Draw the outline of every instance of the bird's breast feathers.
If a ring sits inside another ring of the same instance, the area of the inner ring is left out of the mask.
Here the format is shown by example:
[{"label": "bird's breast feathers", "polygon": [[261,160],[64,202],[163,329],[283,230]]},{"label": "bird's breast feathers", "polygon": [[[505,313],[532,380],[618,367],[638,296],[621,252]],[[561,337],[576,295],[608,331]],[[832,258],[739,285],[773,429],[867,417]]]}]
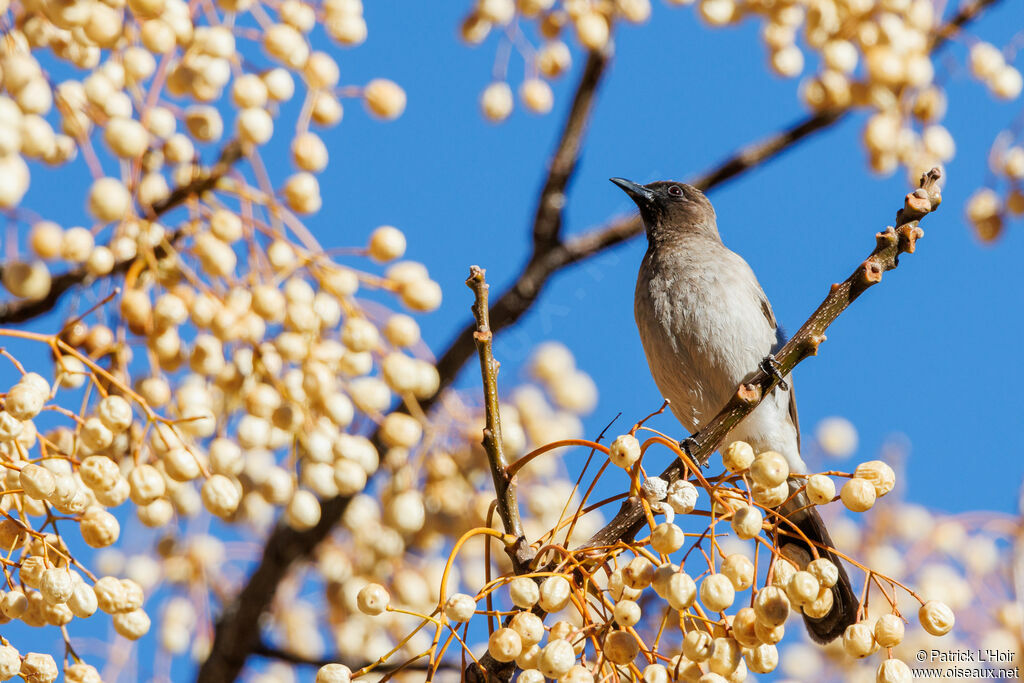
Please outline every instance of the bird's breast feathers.
[{"label": "bird's breast feathers", "polygon": [[732,252],[722,247],[711,257],[725,259],[725,263],[713,268],[686,258],[676,258],[672,267],[653,267],[651,253],[646,256],[640,270],[635,297],[635,315],[643,346],[655,381],[663,395],[672,402],[673,410],[682,421],[696,425],[722,407],[737,386],[771,350],[776,336],[762,309],[760,287],[746,263]]}]

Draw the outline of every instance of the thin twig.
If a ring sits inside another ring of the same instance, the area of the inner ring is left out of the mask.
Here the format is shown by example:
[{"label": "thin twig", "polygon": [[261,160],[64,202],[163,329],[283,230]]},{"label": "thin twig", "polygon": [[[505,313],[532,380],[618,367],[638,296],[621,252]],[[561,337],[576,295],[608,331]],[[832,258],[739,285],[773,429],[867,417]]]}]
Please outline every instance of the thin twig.
[{"label": "thin twig", "polygon": [[516,544],[506,549],[515,566],[524,571],[533,558],[533,553],[526,541],[521,522],[516,494],[515,477],[508,474],[509,463],[503,449],[497,383],[497,376],[500,365],[493,356],[492,345],[493,336],[489,327],[488,296],[489,286],[486,282],[484,269],[472,265],[466,283],[474,292],[475,298],[472,310],[476,325],[473,337],[479,354],[484,394],[485,420],[482,443],[488,458],[496,494],[497,511],[507,533],[517,538]]}]

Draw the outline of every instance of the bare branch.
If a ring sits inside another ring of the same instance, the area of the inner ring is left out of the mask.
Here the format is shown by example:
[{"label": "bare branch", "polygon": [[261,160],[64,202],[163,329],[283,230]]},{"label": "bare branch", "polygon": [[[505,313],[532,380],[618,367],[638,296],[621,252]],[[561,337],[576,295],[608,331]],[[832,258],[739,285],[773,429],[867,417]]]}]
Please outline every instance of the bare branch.
[{"label": "bare branch", "polygon": [[500,365],[494,358],[492,350],[492,335],[489,324],[488,299],[489,286],[485,280],[485,270],[477,266],[472,266],[466,284],[474,291],[475,299],[472,309],[476,325],[473,336],[479,355],[484,394],[485,420],[482,443],[488,458],[496,494],[497,512],[502,520],[506,533],[515,536],[517,540],[515,546],[506,550],[520,574],[534,556],[526,542],[520,518],[516,494],[515,477],[508,474],[507,469],[509,464],[504,452],[502,439],[497,384],[497,376]]},{"label": "bare branch", "polygon": [[556,245],[560,240],[566,186],[576,168],[586,126],[590,116],[598,84],[605,71],[610,55],[604,51],[590,52],[575,94],[574,99],[537,205],[533,228],[533,238],[535,250]]},{"label": "bare branch", "polygon": [[[274,659],[298,666],[305,666],[319,668],[329,664],[338,663],[343,664],[353,671],[361,670],[371,662],[359,663],[339,657],[327,658],[309,658],[291,651],[285,650],[261,641],[254,650],[252,655],[269,659]],[[396,671],[400,669],[404,671],[422,671],[427,670],[429,665],[427,661],[408,662],[404,665],[400,664],[382,664],[374,667],[375,673],[384,673]],[[435,670],[461,671],[462,667],[461,663],[453,660],[442,660],[434,665]]]},{"label": "bare branch", "polygon": [[[796,333],[775,355],[780,367],[778,375],[770,375],[762,369],[757,371],[748,382],[740,385],[729,403],[702,429],[690,437],[699,445],[689,454],[698,467],[704,464],[736,425],[759,405],[778,382],[778,378],[789,374],[799,362],[817,353],[817,349],[825,339],[824,333],[840,314],[869,287],[880,282],[884,272],[896,268],[900,254],[913,253],[917,239],[924,235],[918,224],[924,216],[938,208],[942,198],[937,183],[940,177],[939,169],[934,169],[921,177],[921,188],[905,196],[904,208],[898,212],[896,226],[876,234],[876,246],[872,252],[844,282],[833,285],[825,299]],[[616,516],[582,547],[605,547],[620,540],[630,542],[646,522],[641,504],[633,498],[624,502]],[[683,476],[686,467],[678,458],[658,476],[670,484]]]},{"label": "bare branch", "polygon": [[[36,300],[14,300],[0,304],[0,326],[23,322],[37,317],[54,309],[65,294],[71,289],[92,282],[93,278],[83,264],[53,277],[47,297]],[[164,199],[150,207],[147,213],[151,219],[158,218],[194,196],[199,196],[212,189],[230,170],[243,155],[243,147],[238,141],[231,141],[222,151],[217,163],[207,172],[176,188]],[[109,275],[125,274],[140,256],[117,262]],[[172,233],[166,238],[169,245],[173,245],[183,235],[181,230]],[[167,253],[167,248],[161,244],[155,249],[158,260]]]}]

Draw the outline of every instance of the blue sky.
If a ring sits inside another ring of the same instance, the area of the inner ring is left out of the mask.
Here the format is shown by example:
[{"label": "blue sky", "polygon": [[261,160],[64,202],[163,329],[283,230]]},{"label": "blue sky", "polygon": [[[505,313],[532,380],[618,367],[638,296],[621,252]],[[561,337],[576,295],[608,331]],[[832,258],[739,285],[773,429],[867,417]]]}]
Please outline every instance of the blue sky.
[{"label": "blue sky", "polygon": [[[982,246],[962,221],[962,202],[986,177],[985,161],[993,136],[1016,118],[1020,103],[997,103],[959,68],[949,75],[951,105],[945,122],[957,138],[958,156],[947,168],[946,204],[926,221],[919,249],[859,300],[832,328],[818,355],[799,366],[795,378],[805,443],[820,418],[842,414],[861,432],[856,461],[876,458],[880,445],[893,434],[905,434],[912,445],[905,484],[909,500],[950,511],[983,509],[1013,512],[1024,466],[1016,442],[1024,401],[1017,385],[1024,294],[1018,277],[1024,242],[1013,224],[995,246]],[[472,263],[485,267],[495,295],[515,277],[529,252],[529,229],[536,196],[583,58],[556,86],[556,111],[542,118],[519,111],[498,127],[482,121],[477,96],[490,80],[496,37],[473,49],[457,41],[456,28],[469,3],[411,3],[383,0],[366,3],[367,44],[339,55],[343,83],[360,84],[382,75],[403,84],[409,105],[399,121],[381,124],[349,100],[343,124],[325,134],[332,162],[320,179],[325,208],[307,222],[325,248],[361,245],[375,225],[391,223],[407,232],[410,258],[423,261],[446,291],[443,307],[421,321],[428,345],[439,352],[468,318],[471,292],[462,284]],[[607,177],[622,176],[640,181],[693,177],[734,150],[805,115],[796,95],[797,81],[770,76],[754,22],[718,31],[701,26],[693,9],[672,9],[656,1],[652,20],[645,26],[623,26],[616,36],[617,54],[601,88],[580,166],[570,188],[564,232],[578,234],[634,208]],[[875,232],[891,222],[907,188],[902,172],[884,180],[868,174],[860,137],[863,115],[856,115],[769,164],[712,193],[724,242],[751,262],[782,324],[794,331],[826,295],[830,283],[844,279],[871,249]],[[600,404],[585,424],[592,437],[620,410],[625,424],[660,405],[636,335],[632,312],[633,285],[644,246],[638,239],[553,277],[537,305],[517,326],[499,333],[494,351],[503,364],[500,383],[508,389],[526,376],[522,364],[531,346],[556,338],[570,347],[601,390]],[[88,177],[81,162],[65,175],[34,170],[34,184],[24,204],[68,225],[80,222]],[[972,28],[1000,46],[1010,39],[1020,21],[1012,2],[1003,2]],[[265,151],[270,169],[286,169],[287,142],[278,140]],[[474,392],[480,387],[475,363],[469,363],[457,384]],[[70,200],[54,207],[52,199],[57,177]],[[522,63],[513,58],[512,86],[517,87]],[[34,322],[33,329],[50,331],[56,319]],[[963,63],[963,43],[945,51]],[[653,424],[678,433],[670,416]]]}]

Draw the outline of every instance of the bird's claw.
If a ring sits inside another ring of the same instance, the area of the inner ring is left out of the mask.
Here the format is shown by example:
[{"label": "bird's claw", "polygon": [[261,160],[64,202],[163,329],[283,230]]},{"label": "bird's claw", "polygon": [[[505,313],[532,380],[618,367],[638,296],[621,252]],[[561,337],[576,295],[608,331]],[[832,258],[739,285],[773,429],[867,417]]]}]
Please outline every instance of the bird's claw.
[{"label": "bird's claw", "polygon": [[785,391],[789,391],[789,386],[783,377],[780,364],[773,354],[769,354],[760,362],[760,368],[769,376],[777,380],[779,386]]},{"label": "bird's claw", "polygon": [[[692,461],[694,451],[700,446],[696,439],[691,436],[678,442],[680,447]],[[709,463],[706,462],[702,464],[705,468],[709,467]]]}]

